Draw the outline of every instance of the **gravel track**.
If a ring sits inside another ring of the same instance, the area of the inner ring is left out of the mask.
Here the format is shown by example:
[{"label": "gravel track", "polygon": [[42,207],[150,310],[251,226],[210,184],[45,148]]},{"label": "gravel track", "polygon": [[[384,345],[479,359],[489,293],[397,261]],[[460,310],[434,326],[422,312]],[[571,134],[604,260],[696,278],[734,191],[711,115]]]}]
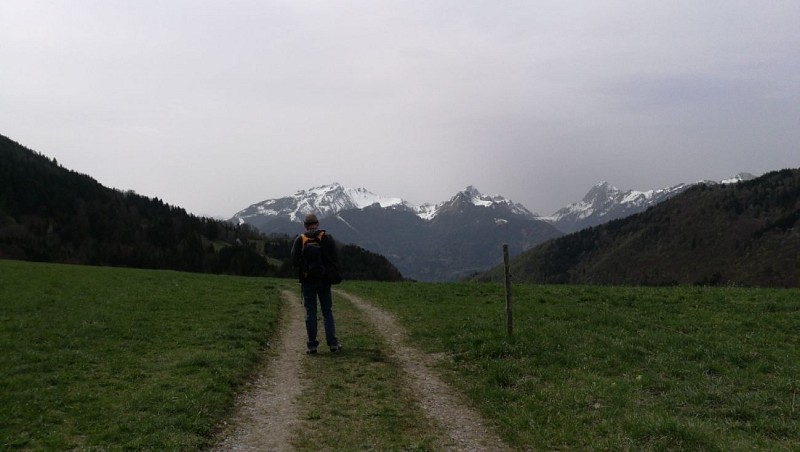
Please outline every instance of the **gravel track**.
[{"label": "gravel track", "polygon": [[[265,366],[254,382],[248,385],[237,401],[235,413],[223,429],[213,451],[293,451],[290,433],[303,426],[298,417],[303,408],[297,406],[297,399],[309,382],[304,376],[302,363],[306,356],[304,352],[305,342],[304,313],[298,294],[285,289],[282,293],[284,304],[283,317],[271,356],[266,361]],[[386,353],[396,358],[402,368],[402,376],[431,422],[438,424],[448,434],[438,442],[442,450],[465,451],[501,451],[510,450],[489,426],[488,422],[469,406],[464,397],[441,380],[433,370],[435,358],[406,344],[406,333],[389,313],[347,292],[336,290],[335,294],[348,300],[361,311],[380,334],[386,345]]]},{"label": "gravel track", "polygon": [[433,357],[406,344],[406,334],[404,330],[388,312],[353,295],[337,290],[337,294],[349,300],[366,315],[387,344],[389,353],[395,356],[402,365],[404,377],[430,420],[444,427],[450,438],[443,444],[447,450],[469,451],[503,451],[509,449],[489,427],[487,422],[474,410],[468,405],[464,397],[444,382],[433,370],[435,362]]},{"label": "gravel track", "polygon": [[229,422],[229,427],[223,432],[224,437],[212,451],[287,451],[293,449],[290,443],[290,434],[298,423],[298,409],[294,401],[302,392],[308,381],[303,378],[302,361],[305,357],[304,350],[306,339],[302,308],[299,297],[296,293],[286,290],[281,293],[284,300],[283,319],[273,348],[274,352],[255,381],[248,386],[239,397],[235,414]]}]

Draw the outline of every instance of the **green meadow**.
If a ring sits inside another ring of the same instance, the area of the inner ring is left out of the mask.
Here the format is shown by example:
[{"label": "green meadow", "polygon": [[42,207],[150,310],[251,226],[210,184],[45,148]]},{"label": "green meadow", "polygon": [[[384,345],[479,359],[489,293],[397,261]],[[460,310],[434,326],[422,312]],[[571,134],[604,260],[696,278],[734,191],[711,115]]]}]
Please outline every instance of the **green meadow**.
[{"label": "green meadow", "polygon": [[277,324],[280,305],[276,287],[264,279],[154,271],[0,261],[0,449],[66,450],[99,448],[165,450],[192,450],[207,445],[216,422],[230,410],[236,389],[248,378]]},{"label": "green meadow", "polygon": [[[394,313],[409,332],[412,345],[441,357],[439,368],[445,380],[463,392],[514,449],[689,450],[799,450],[800,441],[800,290],[676,287],[664,288],[514,285],[514,337],[506,336],[503,287],[492,284],[375,283],[347,282],[339,286]],[[58,450],[73,449],[197,450],[210,446],[216,427],[230,415],[235,395],[262,361],[280,318],[280,289],[297,287],[295,281],[139,270],[0,261],[0,449]],[[338,333],[346,348],[341,356],[324,354],[304,362],[308,373],[336,375],[302,395],[301,418],[314,427],[293,443],[301,450],[312,450],[331,438],[344,449],[432,450],[436,432],[427,430],[419,408],[398,378],[396,364],[357,310],[335,295]]]},{"label": "green meadow", "polygon": [[486,284],[352,283],[348,289],[394,312],[409,331],[415,345],[429,352],[443,354],[441,369],[448,381],[468,395],[472,402],[496,427],[508,444],[520,449],[679,450],[800,450],[800,290],[677,287],[655,288],[552,286],[514,286],[512,293],[514,336],[507,337],[503,286]]}]

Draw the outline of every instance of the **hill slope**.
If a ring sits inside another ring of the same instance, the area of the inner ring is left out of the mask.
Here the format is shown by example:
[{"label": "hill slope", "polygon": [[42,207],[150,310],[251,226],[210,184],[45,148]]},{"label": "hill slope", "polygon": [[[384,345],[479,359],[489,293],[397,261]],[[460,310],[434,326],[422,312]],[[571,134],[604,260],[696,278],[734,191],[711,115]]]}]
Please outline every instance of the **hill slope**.
[{"label": "hill slope", "polygon": [[573,203],[542,219],[548,221],[564,233],[567,234],[639,213],[672,197],[679,194],[689,188],[699,184],[713,185],[720,184],[730,184],[753,179],[756,177],[749,173],[741,173],[720,182],[712,181],[702,181],[694,183],[683,183],[670,187],[645,191],[631,190],[623,191],[604,181],[597,184],[591,189],[580,202]]},{"label": "hill slope", "polygon": [[256,249],[256,241],[264,238],[253,229],[190,215],[183,209],[130,192],[123,192],[105,187],[90,177],[61,167],[58,163],[0,135],[0,258],[113,266],[172,269],[185,271],[257,275],[272,274],[276,271]]},{"label": "hill slope", "polygon": [[[785,170],[770,173],[753,180],[732,185],[698,185],[640,214],[575,233],[543,244],[512,259],[511,270],[515,280],[542,283],[641,284],[649,285],[686,284],[769,286],[800,287],[800,264],[797,257],[800,253],[800,169]],[[483,280],[500,278],[500,268],[478,277]]]},{"label": "hill slope", "polygon": [[[0,135],[0,259],[10,259],[145,268],[172,269],[184,271],[252,275],[293,276],[294,272],[285,264],[292,238],[284,236],[267,237],[248,225],[195,217],[179,207],[167,205],[163,201],[105,187],[90,177],[61,167],[57,162]],[[356,247],[342,247],[342,260],[350,266],[342,270],[345,278],[398,280],[403,277],[385,258]]]}]

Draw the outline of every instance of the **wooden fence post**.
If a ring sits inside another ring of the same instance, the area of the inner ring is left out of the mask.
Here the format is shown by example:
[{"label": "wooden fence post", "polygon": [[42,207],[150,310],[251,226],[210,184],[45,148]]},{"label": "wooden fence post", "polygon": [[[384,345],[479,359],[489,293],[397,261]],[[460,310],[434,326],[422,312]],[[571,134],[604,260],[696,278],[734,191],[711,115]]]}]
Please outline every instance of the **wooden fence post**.
[{"label": "wooden fence post", "polygon": [[506,301],[505,306],[507,330],[509,336],[513,336],[513,322],[512,299],[510,276],[509,260],[508,245],[504,243],[503,248],[504,272],[505,296]]}]

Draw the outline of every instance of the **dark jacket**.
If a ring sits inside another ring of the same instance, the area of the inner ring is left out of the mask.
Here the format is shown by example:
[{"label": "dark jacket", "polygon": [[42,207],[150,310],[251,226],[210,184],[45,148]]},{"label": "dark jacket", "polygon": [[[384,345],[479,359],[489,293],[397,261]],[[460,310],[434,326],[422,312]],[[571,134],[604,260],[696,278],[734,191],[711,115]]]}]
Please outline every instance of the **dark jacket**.
[{"label": "dark jacket", "polygon": [[[322,238],[321,242],[322,258],[326,268],[338,273],[339,262],[338,257],[338,253],[335,241],[332,236],[323,230],[319,229],[315,230],[307,231],[304,234],[309,237],[313,237],[321,232],[325,233]],[[299,234],[294,240],[291,252],[291,261],[293,266],[298,268],[299,278],[299,282],[318,282],[309,280],[304,274],[304,266],[302,254],[302,241]],[[330,282],[330,279],[327,275],[324,279],[325,282]]]}]

